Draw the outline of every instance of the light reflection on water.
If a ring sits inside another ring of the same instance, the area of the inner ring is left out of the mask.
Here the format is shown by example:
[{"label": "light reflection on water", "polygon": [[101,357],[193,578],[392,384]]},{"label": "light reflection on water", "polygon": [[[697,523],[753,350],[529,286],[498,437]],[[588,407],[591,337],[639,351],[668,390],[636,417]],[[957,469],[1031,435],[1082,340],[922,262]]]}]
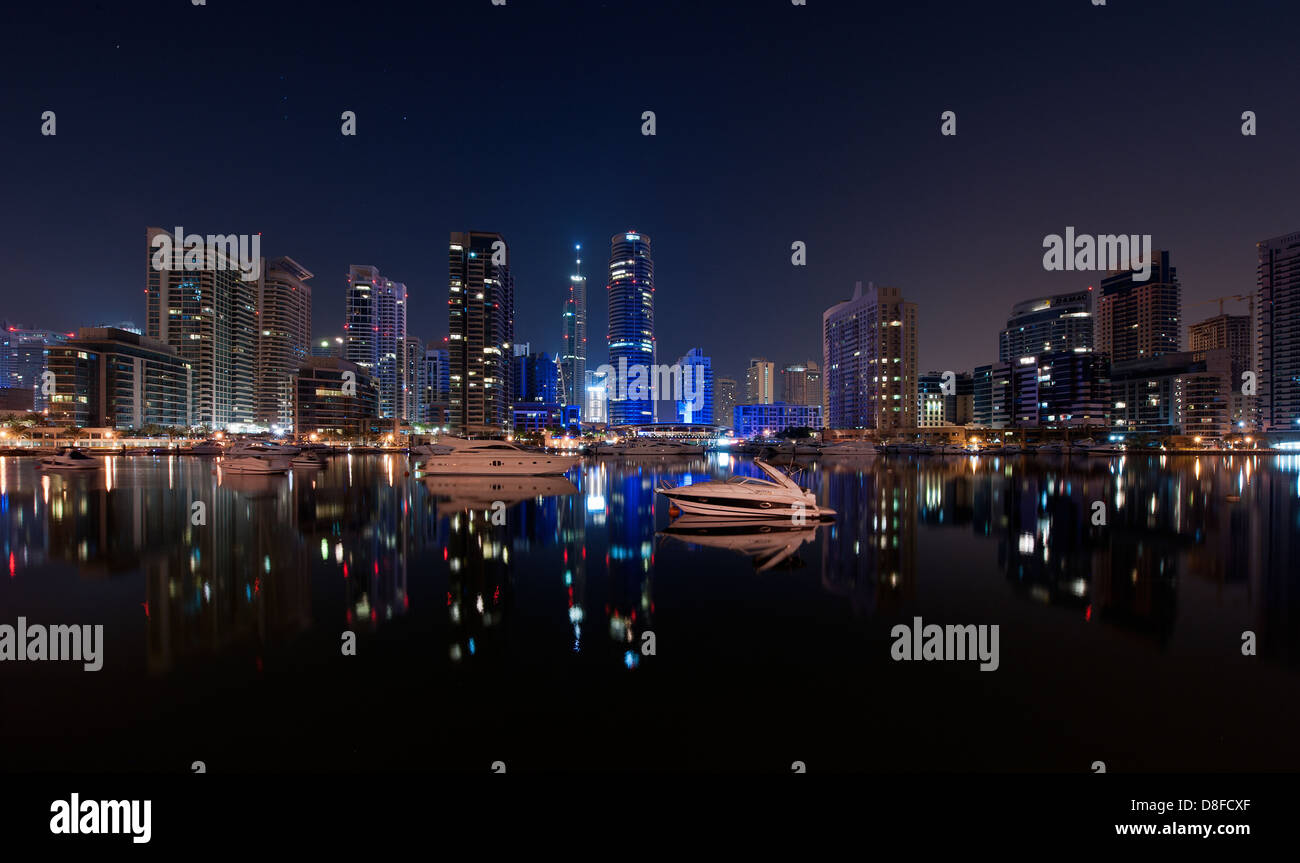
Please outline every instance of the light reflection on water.
[{"label": "light reflection on water", "polygon": [[[875,633],[915,614],[957,622],[992,622],[1070,637],[1079,624],[1100,632],[1124,657],[1200,652],[1223,631],[1258,633],[1261,661],[1291,673],[1298,663],[1296,577],[1300,547],[1300,456],[1103,458],[889,457],[866,463],[808,464],[797,478],[839,514],[834,524],[816,529],[673,535],[667,504],[652,491],[661,478],[675,485],[736,473],[762,475],[747,458],[723,455],[692,459],[589,459],[562,478],[420,478],[395,456],[337,456],[322,470],[275,477],[229,476],[201,457],[115,457],[92,475],[42,474],[31,459],[0,458],[0,536],[7,575],[0,590],[0,619],[106,624],[107,669],[129,686],[251,650],[260,671],[264,653],[321,631],[359,630],[363,639],[407,619],[443,643],[435,668],[495,670],[578,661],[625,676],[648,664],[640,649],[647,631],[710,647],[729,668],[763,663],[741,644],[705,632],[739,622],[810,645],[830,631]],[[853,659],[821,654],[812,661],[853,668]],[[194,524],[194,503],[206,507],[206,524]],[[523,646],[511,632],[542,635]],[[1232,673],[1209,663],[1206,674]]]}]

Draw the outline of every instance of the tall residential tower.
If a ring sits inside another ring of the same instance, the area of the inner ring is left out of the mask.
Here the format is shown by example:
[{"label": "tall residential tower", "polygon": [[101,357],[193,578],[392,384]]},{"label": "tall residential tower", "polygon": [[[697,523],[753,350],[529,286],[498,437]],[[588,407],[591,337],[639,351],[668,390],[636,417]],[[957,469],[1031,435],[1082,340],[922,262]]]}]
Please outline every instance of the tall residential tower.
[{"label": "tall residential tower", "polygon": [[608,278],[608,337],[609,363],[624,380],[607,382],[610,391],[607,404],[609,424],[616,426],[654,422],[657,416],[655,399],[651,398],[629,398],[627,392],[631,374],[628,368],[634,365],[644,365],[648,370],[656,364],[656,346],[654,330],[654,268],[650,237],[638,232],[630,231],[612,236]]},{"label": "tall residential tower", "polygon": [[449,248],[449,426],[458,434],[487,434],[504,432],[510,423],[511,365],[514,337],[514,282],[510,271],[507,245],[500,233],[469,231],[451,233]]}]

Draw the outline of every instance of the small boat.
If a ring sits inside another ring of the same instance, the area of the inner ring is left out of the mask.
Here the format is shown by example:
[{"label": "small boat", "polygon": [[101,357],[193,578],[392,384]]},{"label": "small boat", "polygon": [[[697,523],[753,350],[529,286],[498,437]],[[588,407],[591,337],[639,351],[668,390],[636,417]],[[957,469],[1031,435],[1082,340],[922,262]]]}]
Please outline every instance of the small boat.
[{"label": "small boat", "polygon": [[1069,448],[1068,444],[1056,442],[1039,445],[1034,451],[1036,455],[1060,455],[1068,452]]},{"label": "small boat", "polygon": [[839,458],[870,459],[875,457],[879,452],[878,446],[868,441],[847,440],[823,446],[820,451],[821,457]]},{"label": "small boat", "polygon": [[269,475],[286,473],[290,466],[289,458],[282,456],[269,456],[248,455],[244,456],[228,456],[222,459],[221,464],[222,470],[233,475]]},{"label": "small boat", "polygon": [[101,467],[100,461],[73,447],[60,448],[55,454],[40,457],[39,468],[50,470],[93,470]]},{"label": "small boat", "polygon": [[188,454],[197,455],[219,455],[225,452],[225,448],[221,442],[213,439],[208,439],[192,446],[185,450]]},{"label": "small boat", "polygon": [[800,517],[816,520],[834,518],[834,510],[818,506],[814,493],[804,489],[782,470],[756,458],[754,463],[769,479],[736,475],[723,480],[715,480],[673,487],[662,481],[655,490],[666,497],[682,512],[704,515],[743,517],[747,518]]},{"label": "small boat", "polygon": [[435,452],[423,456],[422,460],[416,463],[415,468],[427,475],[461,474],[475,475],[530,476],[563,474],[580,462],[580,458],[569,456],[558,456],[527,450],[504,441],[488,440],[472,440],[443,436],[435,446],[448,448],[448,452]]},{"label": "small boat", "polygon": [[969,455],[973,452],[964,446],[949,443],[936,445],[932,449],[936,455],[948,456]]},{"label": "small boat", "polygon": [[1099,443],[1090,438],[1073,442],[1071,446],[1072,451],[1078,452],[1090,455],[1104,456],[1121,455],[1126,451],[1123,446],[1112,443]]}]

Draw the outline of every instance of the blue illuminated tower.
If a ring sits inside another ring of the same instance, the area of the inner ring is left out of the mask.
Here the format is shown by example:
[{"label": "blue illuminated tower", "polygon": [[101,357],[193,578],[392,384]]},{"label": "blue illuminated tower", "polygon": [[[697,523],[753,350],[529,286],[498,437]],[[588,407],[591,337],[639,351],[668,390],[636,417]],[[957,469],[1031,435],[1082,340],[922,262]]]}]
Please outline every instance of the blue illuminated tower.
[{"label": "blue illuminated tower", "polygon": [[642,365],[652,369],[656,361],[656,346],[654,334],[654,269],[650,239],[646,234],[631,231],[612,236],[607,289],[609,330],[608,335],[609,364],[615,369],[617,380],[609,382],[608,420],[611,425],[625,425],[655,422],[656,406],[653,398],[629,399],[627,391],[632,365]]}]

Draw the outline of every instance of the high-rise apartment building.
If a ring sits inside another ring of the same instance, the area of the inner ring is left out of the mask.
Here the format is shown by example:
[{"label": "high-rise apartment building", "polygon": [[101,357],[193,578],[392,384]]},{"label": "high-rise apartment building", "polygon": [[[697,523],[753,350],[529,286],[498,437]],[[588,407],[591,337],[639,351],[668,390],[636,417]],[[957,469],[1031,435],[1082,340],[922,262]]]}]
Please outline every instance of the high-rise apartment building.
[{"label": "high-rise apartment building", "polygon": [[893,429],[917,427],[917,304],[905,301],[899,288],[870,286],[865,291],[859,281],[851,299],[830,308],[823,315],[823,375],[828,428],[860,428]]},{"label": "high-rise apartment building", "polygon": [[999,358],[1001,362],[1014,363],[1021,357],[1081,350],[1093,349],[1094,331],[1091,303],[1093,291],[1087,290],[1026,300],[1014,306],[1006,326],[999,335]]},{"label": "high-rise apartment building", "polygon": [[1189,326],[1189,347],[1192,352],[1227,349],[1231,360],[1233,386],[1230,392],[1230,411],[1233,427],[1238,430],[1253,429],[1257,424],[1258,401],[1258,378],[1256,382],[1255,394],[1248,394],[1245,390],[1245,371],[1256,371],[1254,362],[1255,336],[1251,317],[1221,314]]},{"label": "high-rise apartment building", "polygon": [[1259,361],[1258,388],[1260,425],[1266,431],[1300,431],[1300,232],[1257,242],[1258,259],[1257,278],[1258,357]]},{"label": "high-rise apartment building", "polygon": [[395,282],[382,276],[377,267],[366,265],[352,265],[347,275],[344,358],[372,376],[379,390],[379,417],[389,419],[403,415],[405,378],[404,345],[407,334],[407,290],[404,283]]},{"label": "high-rise apartment building", "polygon": [[[587,288],[586,279],[581,273],[581,257],[576,260],[576,272],[570,278],[562,316],[562,345],[559,361],[560,382],[563,404],[583,406],[585,402],[587,351]],[[581,246],[575,248],[580,254]]]},{"label": "high-rise apartment building", "polygon": [[1181,350],[1182,321],[1181,310],[1181,286],[1167,251],[1154,251],[1149,279],[1140,281],[1136,270],[1114,271],[1102,279],[1097,303],[1095,352],[1105,356],[1113,363],[1152,359]]},{"label": "high-rise apartment building", "polygon": [[[185,269],[186,250],[172,245],[173,257],[167,261],[161,239],[157,245],[154,238],[171,234],[160,227],[146,228],[146,335],[170,346],[194,370],[196,395],[195,424],[238,432],[255,423],[259,331],[257,310],[259,279],[245,280],[239,263],[215,246],[206,250],[205,269]],[[162,254],[165,267],[154,267],[155,252]]]},{"label": "high-rise apartment building", "polygon": [[657,351],[654,324],[654,266],[650,236],[638,232],[631,231],[612,236],[608,275],[608,337],[609,363],[619,376],[628,375],[628,381],[608,381],[608,422],[612,425],[630,425],[654,422],[658,413],[653,397],[631,398],[628,389],[632,373],[627,369],[635,364],[645,366],[648,373],[656,364]]},{"label": "high-rise apartment building", "polygon": [[774,382],[775,363],[762,358],[752,358],[747,369],[746,378],[746,404],[771,404],[775,403]]},{"label": "high-rise apartment building", "polygon": [[258,347],[258,368],[256,392],[257,423],[289,431],[293,421],[293,378],[311,351],[312,293],[308,280],[314,275],[290,257],[281,257],[261,264],[258,288],[258,312],[260,320]]},{"label": "high-rise apartment building", "polygon": [[507,244],[498,232],[452,232],[449,245],[449,422],[453,431],[462,434],[490,434],[504,432],[510,424],[511,364],[514,339],[514,282],[510,270]]},{"label": "high-rise apartment building", "polygon": [[780,373],[780,400],[787,404],[808,405],[820,405],[822,398],[822,386],[821,371],[816,361],[808,360],[804,362],[787,365]]},{"label": "high-rise apartment building", "polygon": [[677,421],[681,423],[710,425],[715,423],[714,402],[714,382],[711,358],[704,355],[701,348],[693,348],[677,362],[681,373],[681,392],[676,400],[677,410]]},{"label": "high-rise apartment building", "polygon": [[50,348],[64,343],[71,333],[58,333],[48,330],[35,329],[19,324],[6,322],[0,334],[0,388],[32,391],[34,410],[41,411],[48,407],[47,397],[42,386],[42,372],[47,370],[47,353]]},{"label": "high-rise apartment building", "polygon": [[159,341],[138,334],[112,328],[82,328],[74,338],[48,350],[48,368],[54,375],[55,392],[49,398],[49,423],[134,431],[153,426],[188,429],[192,423],[194,384],[191,367],[175,350]]},{"label": "high-rise apartment building", "polygon": [[735,378],[724,376],[718,376],[715,380],[714,407],[714,417],[717,424],[725,426],[734,421],[734,409],[739,402],[739,384]]}]

